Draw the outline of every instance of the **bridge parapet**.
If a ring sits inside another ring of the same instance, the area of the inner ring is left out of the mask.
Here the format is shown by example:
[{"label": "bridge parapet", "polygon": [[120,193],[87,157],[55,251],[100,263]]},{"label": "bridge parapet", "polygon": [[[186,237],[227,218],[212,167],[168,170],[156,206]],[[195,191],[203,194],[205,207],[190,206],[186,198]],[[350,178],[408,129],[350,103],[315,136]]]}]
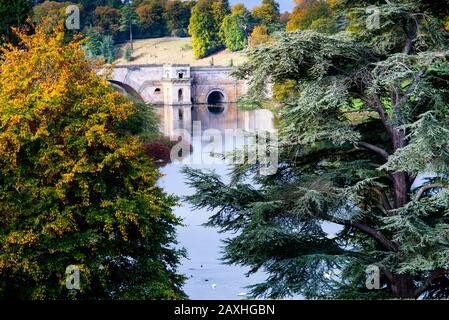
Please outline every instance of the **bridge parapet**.
[{"label": "bridge parapet", "polygon": [[212,103],[210,97],[222,96],[221,102],[236,102],[244,93],[244,86],[243,82],[235,79],[230,75],[233,69],[228,67],[192,67],[188,65],[131,65],[127,66],[120,66],[114,67],[110,81],[118,85],[122,84],[123,89],[128,90],[135,90],[131,95],[139,94],[144,102],[154,104],[177,105],[203,104]]}]

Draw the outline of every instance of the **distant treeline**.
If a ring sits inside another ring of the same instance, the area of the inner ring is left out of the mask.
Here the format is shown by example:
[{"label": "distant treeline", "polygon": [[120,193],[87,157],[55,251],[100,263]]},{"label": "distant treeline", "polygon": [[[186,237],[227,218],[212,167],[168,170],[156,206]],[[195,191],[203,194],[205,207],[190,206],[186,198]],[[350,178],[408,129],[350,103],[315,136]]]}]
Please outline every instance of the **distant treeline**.
[{"label": "distant treeline", "polygon": [[115,45],[130,40],[130,46],[125,52],[125,58],[132,58],[133,39],[155,38],[168,36],[181,37],[192,36],[194,50],[196,58],[202,58],[224,48],[234,51],[242,50],[249,45],[253,46],[270,41],[272,34],[279,31],[311,28],[323,32],[333,33],[336,23],[332,13],[332,1],[304,0],[296,0],[297,6],[292,13],[280,13],[279,4],[276,0],[262,0],[261,5],[250,10],[241,2],[231,7],[228,0],[206,0],[192,1],[170,0],[83,0],[61,1],[19,0],[12,2],[1,0],[0,11],[5,11],[0,17],[0,27],[4,35],[11,35],[10,26],[25,21],[25,16],[31,16],[34,23],[39,25],[46,24],[52,27],[65,18],[67,5],[77,5],[80,10],[80,22],[81,32],[89,37],[85,47],[88,54],[94,57],[103,56],[109,63],[115,59]]},{"label": "distant treeline", "polygon": [[35,1],[33,8],[34,20],[40,21],[42,17],[49,16],[55,18],[66,13],[64,10],[68,5],[75,4],[79,5],[81,12],[81,25],[82,29],[93,28],[98,34],[114,36],[114,42],[122,42],[128,39],[127,29],[129,25],[130,9],[132,10],[132,24],[135,29],[133,30],[135,38],[140,38],[157,37],[175,35],[186,35],[187,29],[189,24],[191,8],[196,4],[196,2],[176,0],[172,1],[162,0],[134,0],[130,4],[128,0],[123,1],[119,0],[74,0],[70,1]]}]

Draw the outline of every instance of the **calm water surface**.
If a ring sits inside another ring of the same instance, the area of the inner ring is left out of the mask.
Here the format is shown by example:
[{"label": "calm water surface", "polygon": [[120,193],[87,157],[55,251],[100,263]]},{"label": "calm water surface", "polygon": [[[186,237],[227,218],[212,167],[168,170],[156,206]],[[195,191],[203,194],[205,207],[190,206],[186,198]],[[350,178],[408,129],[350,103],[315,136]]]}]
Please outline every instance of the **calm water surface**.
[{"label": "calm water surface", "polygon": [[[158,113],[161,120],[161,129],[165,136],[176,138],[182,136],[190,141],[193,146],[193,153],[180,163],[172,163],[162,169],[164,176],[160,183],[167,192],[181,197],[194,193],[187,185],[185,176],[179,172],[184,165],[200,169],[212,169],[225,178],[230,167],[221,160],[210,156],[211,135],[218,136],[223,139],[223,151],[232,151],[238,147],[239,143],[225,138],[225,131],[231,129],[239,129],[247,131],[258,130],[274,130],[273,116],[268,110],[242,111],[234,104],[226,104],[220,109],[203,106],[174,107],[172,106],[158,107]],[[247,298],[247,286],[261,282],[265,279],[265,275],[261,273],[246,277],[247,269],[235,266],[224,265],[221,260],[222,254],[222,240],[233,235],[220,233],[217,229],[202,226],[213,213],[202,210],[193,210],[188,203],[183,202],[180,207],[175,208],[175,214],[183,219],[185,226],[178,229],[178,238],[181,246],[188,250],[188,259],[183,260],[180,272],[184,274],[189,278],[184,289],[190,299],[219,299],[234,300]]]},{"label": "calm water surface", "polygon": [[[182,163],[173,163],[161,169],[165,175],[160,184],[167,192],[181,197],[193,194],[194,190],[187,187],[186,178],[179,172],[184,165],[200,169],[212,169],[221,175],[226,182],[229,168],[222,160],[209,156],[211,141],[211,135],[224,137],[225,131],[231,129],[241,129],[246,131],[261,130],[274,130],[273,116],[268,110],[245,111],[240,110],[235,104],[227,104],[222,110],[210,109],[206,106],[172,107],[173,106],[157,107],[161,122],[161,129],[164,135],[175,139],[182,135],[185,140],[189,140],[193,146],[193,153],[184,159]],[[188,204],[183,202],[180,207],[175,208],[175,214],[183,219],[185,226],[178,229],[178,238],[181,246],[188,250],[188,259],[183,260],[179,271],[189,278],[184,288],[190,299],[199,300],[222,299],[227,300],[248,299],[246,287],[263,281],[266,277],[262,272],[248,277],[244,276],[249,269],[224,265],[221,261],[223,240],[234,235],[219,233],[218,229],[202,227],[213,213],[202,210],[192,210]],[[340,226],[327,223],[323,223],[322,228],[331,237],[341,230]],[[420,175],[412,188],[420,187],[426,179],[435,176],[429,173]],[[223,141],[223,151],[232,151],[237,148],[235,141]]]}]

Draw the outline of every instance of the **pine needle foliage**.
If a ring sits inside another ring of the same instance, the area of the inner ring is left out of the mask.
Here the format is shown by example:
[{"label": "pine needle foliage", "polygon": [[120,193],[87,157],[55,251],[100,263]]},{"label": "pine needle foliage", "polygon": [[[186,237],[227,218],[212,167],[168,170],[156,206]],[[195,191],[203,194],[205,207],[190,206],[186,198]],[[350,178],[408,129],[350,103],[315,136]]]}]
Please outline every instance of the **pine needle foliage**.
[{"label": "pine needle foliage", "polygon": [[[253,295],[275,298],[301,294],[308,298],[336,298],[369,299],[398,298],[408,299],[449,297],[449,58],[448,35],[442,19],[448,14],[448,1],[337,1],[340,12],[348,17],[348,30],[330,36],[312,31],[295,31],[279,35],[273,42],[255,48],[249,54],[249,62],[237,70],[236,75],[250,83],[249,99],[261,102],[270,98],[267,83],[278,84],[293,82],[297,93],[283,100],[279,107],[281,146],[279,171],[274,176],[258,176],[257,166],[245,164],[234,167],[232,183],[226,185],[214,174],[185,169],[197,193],[188,199],[197,207],[215,210],[209,224],[237,234],[226,241],[225,259],[228,263],[249,266],[252,272],[263,270],[269,274],[266,281],[253,287]],[[381,286],[379,290],[367,290],[365,271],[371,264],[381,269]],[[375,6],[380,14],[380,25],[375,29],[366,28],[366,21],[373,12],[365,9],[370,5]],[[330,235],[329,226],[338,231]],[[421,181],[420,174],[428,178]]]}]

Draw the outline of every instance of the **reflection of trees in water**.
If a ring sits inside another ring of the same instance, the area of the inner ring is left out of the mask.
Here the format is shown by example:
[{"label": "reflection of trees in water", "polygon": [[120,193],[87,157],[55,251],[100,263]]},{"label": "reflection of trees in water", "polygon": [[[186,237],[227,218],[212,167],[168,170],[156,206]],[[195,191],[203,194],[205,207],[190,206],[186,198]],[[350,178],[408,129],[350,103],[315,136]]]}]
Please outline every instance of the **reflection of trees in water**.
[{"label": "reflection of trees in water", "polygon": [[[189,156],[193,153],[193,148],[192,143],[194,134],[198,136],[198,132],[193,132],[193,126],[200,124],[201,128],[200,134],[203,134],[206,130],[213,129],[219,131],[224,135],[226,130],[261,131],[270,131],[274,129],[274,118],[271,112],[263,109],[259,110],[242,110],[235,104],[216,104],[212,105],[180,106],[162,106],[156,107],[156,112],[160,119],[160,129],[162,133],[166,138],[166,141],[147,141],[146,150],[147,155],[155,159],[160,166],[164,166],[170,163],[170,157],[173,146],[177,145],[176,150],[183,153],[177,156],[178,160],[183,159]],[[186,145],[178,145],[183,143]]]},{"label": "reflection of trees in water", "polygon": [[161,139],[159,136],[156,140],[150,139],[144,142],[144,150],[145,154],[153,160],[157,167],[164,167],[170,163],[171,163],[171,155],[173,148],[177,145],[177,149],[178,151],[176,156],[179,161],[190,156],[193,152],[193,146],[186,140],[180,137],[176,140],[173,140],[166,137]]}]

